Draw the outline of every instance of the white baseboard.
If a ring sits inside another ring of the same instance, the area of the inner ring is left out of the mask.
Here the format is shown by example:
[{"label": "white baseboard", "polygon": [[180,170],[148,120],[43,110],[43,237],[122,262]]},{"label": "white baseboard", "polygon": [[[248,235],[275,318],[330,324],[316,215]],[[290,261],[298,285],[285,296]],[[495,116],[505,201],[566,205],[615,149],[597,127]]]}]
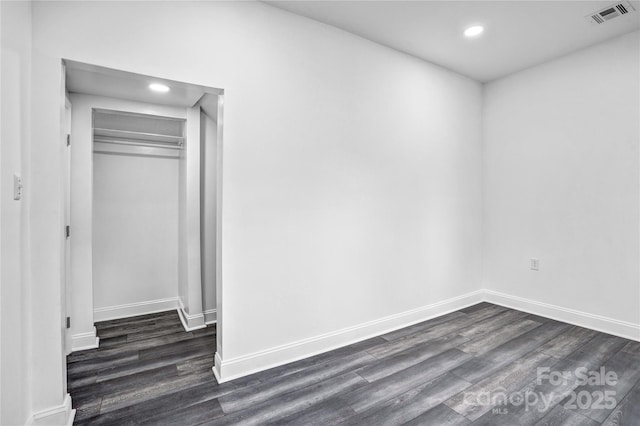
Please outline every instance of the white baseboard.
[{"label": "white baseboard", "polygon": [[332,332],[264,350],[235,358],[224,360],[216,353],[214,369],[214,373],[219,383],[222,383],[274,367],[292,362],[373,337],[377,336],[476,304],[483,300],[483,291],[479,290],[439,302]]},{"label": "white baseboard", "polygon": [[222,360],[218,352],[216,352],[214,358],[214,365],[212,368],[213,373],[219,385],[221,382],[220,369],[222,361]]},{"label": "white baseboard", "polygon": [[209,310],[205,310],[203,313],[206,325],[212,324],[217,322],[217,311],[216,309],[213,309]]},{"label": "white baseboard", "polygon": [[114,306],[94,309],[94,321],[96,322],[129,317],[148,314],[171,310],[178,308],[178,298],[165,298],[167,299],[162,299],[139,302]]},{"label": "white baseboard", "polygon": [[93,327],[93,331],[85,333],[79,333],[71,336],[71,341],[72,345],[71,352],[90,349],[94,349],[99,347],[99,338],[95,327]]},{"label": "white baseboard", "polygon": [[640,341],[640,325],[588,313],[528,299],[510,295],[490,290],[484,290],[484,300],[488,302],[567,323],[636,341]]},{"label": "white baseboard", "polygon": [[181,322],[186,332],[201,329],[206,327],[204,313],[192,314],[188,314],[180,302],[179,304],[180,306],[176,309]]},{"label": "white baseboard", "polygon": [[76,410],[72,408],[71,396],[67,393],[61,405],[34,413],[27,421],[27,426],[38,426],[42,425],[53,426],[72,426],[75,416]]}]

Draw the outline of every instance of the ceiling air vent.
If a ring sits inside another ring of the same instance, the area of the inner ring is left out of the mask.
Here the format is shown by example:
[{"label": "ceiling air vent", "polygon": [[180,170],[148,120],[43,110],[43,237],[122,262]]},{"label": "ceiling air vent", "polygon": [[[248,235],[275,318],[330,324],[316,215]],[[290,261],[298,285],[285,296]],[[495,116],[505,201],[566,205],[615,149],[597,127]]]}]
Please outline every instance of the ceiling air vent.
[{"label": "ceiling air vent", "polygon": [[632,5],[627,1],[616,3],[597,12],[589,15],[585,18],[589,21],[594,24],[602,24],[610,20],[623,15],[634,11],[635,10]]}]

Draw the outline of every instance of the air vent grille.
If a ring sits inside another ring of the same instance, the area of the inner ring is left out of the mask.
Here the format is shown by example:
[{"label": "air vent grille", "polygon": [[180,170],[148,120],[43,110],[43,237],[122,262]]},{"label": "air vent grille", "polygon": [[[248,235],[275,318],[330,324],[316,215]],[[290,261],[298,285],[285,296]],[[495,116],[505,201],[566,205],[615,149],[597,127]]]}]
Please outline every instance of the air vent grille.
[{"label": "air vent grille", "polygon": [[586,19],[593,24],[602,24],[606,22],[635,10],[631,4],[627,1],[616,3],[597,12],[587,16]]}]

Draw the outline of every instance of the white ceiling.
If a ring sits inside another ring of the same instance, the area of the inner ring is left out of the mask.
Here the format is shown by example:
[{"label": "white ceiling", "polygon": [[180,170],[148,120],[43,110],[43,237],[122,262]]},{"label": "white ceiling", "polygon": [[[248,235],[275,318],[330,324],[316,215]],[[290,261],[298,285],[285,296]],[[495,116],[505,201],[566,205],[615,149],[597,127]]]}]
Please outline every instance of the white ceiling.
[{"label": "white ceiling", "polygon": [[[482,82],[490,81],[616,36],[640,29],[640,0],[630,2],[636,11],[599,25],[589,23],[584,17],[615,3],[610,1],[515,1],[265,1],[274,6],[342,29],[376,42],[466,75]],[[484,24],[485,34],[475,39],[467,39],[462,35],[463,29],[474,24]]]},{"label": "white ceiling", "polygon": [[[218,89],[138,74],[67,60],[66,65],[66,87],[69,92],[123,99],[153,104],[187,108],[194,106],[206,93],[218,95],[222,94],[222,90]],[[166,93],[153,92],[147,87],[151,83],[160,83],[170,87],[170,91]]]}]

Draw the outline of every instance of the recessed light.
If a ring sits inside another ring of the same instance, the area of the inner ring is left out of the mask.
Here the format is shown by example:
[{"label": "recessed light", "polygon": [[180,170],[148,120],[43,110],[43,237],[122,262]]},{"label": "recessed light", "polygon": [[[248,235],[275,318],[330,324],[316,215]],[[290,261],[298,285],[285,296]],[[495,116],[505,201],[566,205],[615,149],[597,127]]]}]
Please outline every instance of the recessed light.
[{"label": "recessed light", "polygon": [[476,25],[469,27],[464,30],[464,35],[467,37],[471,38],[476,37],[483,33],[484,29],[485,28],[481,25]]},{"label": "recessed light", "polygon": [[167,86],[162,84],[156,83],[152,83],[149,85],[149,89],[153,90],[153,91],[165,93],[169,91],[171,89]]}]

